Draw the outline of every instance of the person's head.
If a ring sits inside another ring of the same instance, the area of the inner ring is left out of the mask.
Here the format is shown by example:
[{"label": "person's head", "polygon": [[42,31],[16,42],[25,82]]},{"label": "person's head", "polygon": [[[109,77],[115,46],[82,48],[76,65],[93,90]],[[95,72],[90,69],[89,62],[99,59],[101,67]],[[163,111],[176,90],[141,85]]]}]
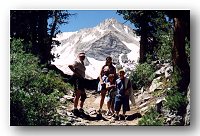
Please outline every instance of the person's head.
[{"label": "person's head", "polygon": [[109,66],[105,66],[103,69],[104,74],[107,75],[109,74],[109,69],[110,71]]},{"label": "person's head", "polygon": [[108,77],[109,82],[113,82],[115,77],[115,75],[113,74],[109,74]]},{"label": "person's head", "polygon": [[112,65],[112,56],[111,58],[110,56],[106,58],[106,65],[108,65],[108,66]]},{"label": "person's head", "polygon": [[118,73],[121,80],[122,78],[123,80],[125,73],[125,72],[122,68],[121,71],[120,69]]},{"label": "person's head", "polygon": [[85,58],[85,53],[83,52],[81,52],[78,54],[79,60],[83,61]]}]

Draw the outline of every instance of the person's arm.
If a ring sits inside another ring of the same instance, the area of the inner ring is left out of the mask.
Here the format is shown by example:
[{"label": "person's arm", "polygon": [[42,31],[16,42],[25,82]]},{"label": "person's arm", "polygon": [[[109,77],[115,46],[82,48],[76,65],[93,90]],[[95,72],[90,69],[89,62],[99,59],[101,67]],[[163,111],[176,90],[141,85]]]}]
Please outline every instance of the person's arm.
[{"label": "person's arm", "polygon": [[117,87],[115,86],[117,85],[113,84],[111,85],[110,83],[106,83],[106,89],[109,89]]},{"label": "person's arm", "polygon": [[72,72],[73,71],[75,74],[75,69],[73,65],[68,65],[68,66]]},{"label": "person's arm", "polygon": [[74,74],[81,77],[81,76],[76,70],[76,62],[72,65],[68,65],[68,67],[69,67],[71,71],[73,71]]},{"label": "person's arm", "polygon": [[100,72],[99,79],[101,84],[103,84],[102,76],[103,72],[103,66]]}]

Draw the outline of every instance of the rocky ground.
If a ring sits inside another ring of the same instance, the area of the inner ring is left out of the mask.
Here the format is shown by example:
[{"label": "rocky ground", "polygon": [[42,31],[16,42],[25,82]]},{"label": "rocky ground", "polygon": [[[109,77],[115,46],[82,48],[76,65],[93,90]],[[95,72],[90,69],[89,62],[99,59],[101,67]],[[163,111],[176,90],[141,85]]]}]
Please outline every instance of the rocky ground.
[{"label": "rocky ground", "polygon": [[60,125],[138,125],[138,123],[141,118],[150,108],[150,107],[154,107],[156,111],[162,115],[165,124],[163,125],[189,125],[190,123],[190,90],[188,87],[188,94],[187,98],[189,102],[187,106],[187,112],[185,118],[185,124],[183,121],[183,117],[178,115],[176,111],[173,112],[168,109],[163,108],[163,103],[166,102],[166,91],[171,90],[168,86],[169,78],[171,75],[172,70],[172,66],[168,63],[161,64],[160,62],[155,62],[155,64],[158,70],[154,73],[157,76],[153,80],[150,86],[146,87],[147,88],[142,87],[141,90],[134,90],[134,96],[136,105],[132,106],[131,105],[131,110],[127,112],[127,116],[125,120],[114,121],[111,117],[112,116],[107,116],[105,115],[107,108],[106,103],[104,103],[103,110],[102,118],[99,118],[96,111],[99,109],[100,95],[94,91],[90,91],[88,90],[86,91],[87,95],[87,98],[84,105],[84,108],[86,116],[84,117],[78,117],[74,116],[72,112],[71,112],[73,108],[73,102],[72,91],[68,94],[59,99],[62,104],[57,110],[58,114],[60,114],[62,119],[62,124]]},{"label": "rocky ground", "polygon": [[107,108],[106,102],[105,102],[103,107],[102,118],[99,118],[97,114],[97,110],[99,109],[100,95],[94,91],[87,91],[87,98],[84,105],[84,108],[86,116],[82,117],[77,117],[72,114],[74,113],[70,111],[73,109],[73,101],[71,96],[69,95],[64,96],[62,100],[62,101],[65,99],[71,100],[71,102],[67,105],[63,102],[62,106],[58,108],[58,113],[64,117],[66,121],[63,120],[63,123],[60,125],[79,125],[83,126],[88,125],[138,125],[138,121],[149,107],[150,104],[151,106],[151,103],[155,103],[152,96],[149,93],[145,92],[141,92],[144,90],[142,90],[137,93],[134,94],[135,96],[136,105],[135,106],[131,106],[131,110],[126,113],[126,120],[124,120],[114,121],[112,117],[110,116],[106,116],[106,112]]}]

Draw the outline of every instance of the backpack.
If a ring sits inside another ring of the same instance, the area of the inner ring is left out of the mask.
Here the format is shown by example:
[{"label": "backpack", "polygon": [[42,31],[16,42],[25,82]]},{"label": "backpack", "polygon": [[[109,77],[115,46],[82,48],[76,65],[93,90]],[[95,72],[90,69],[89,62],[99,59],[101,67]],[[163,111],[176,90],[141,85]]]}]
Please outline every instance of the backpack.
[{"label": "backpack", "polygon": [[125,76],[125,87],[126,89],[129,81],[131,85],[131,88],[129,94],[129,102],[131,106],[135,106],[136,105],[134,95],[134,91],[132,87],[132,85],[129,79],[130,78],[126,78]]}]

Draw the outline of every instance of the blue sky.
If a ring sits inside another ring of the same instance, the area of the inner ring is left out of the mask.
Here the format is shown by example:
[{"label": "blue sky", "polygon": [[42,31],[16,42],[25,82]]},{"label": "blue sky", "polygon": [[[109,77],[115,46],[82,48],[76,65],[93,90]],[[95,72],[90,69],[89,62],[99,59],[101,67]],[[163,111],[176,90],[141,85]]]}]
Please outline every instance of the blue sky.
[{"label": "blue sky", "polygon": [[133,28],[133,25],[129,22],[127,20],[127,22],[123,19],[122,15],[118,15],[116,12],[116,10],[68,10],[69,12],[73,14],[74,13],[78,13],[75,15],[70,17],[69,22],[69,24],[63,25],[60,28],[61,31],[64,32],[70,32],[77,31],[83,28],[89,28],[94,27],[106,19],[110,18],[114,18],[120,22],[122,23],[126,22],[125,24]]}]

